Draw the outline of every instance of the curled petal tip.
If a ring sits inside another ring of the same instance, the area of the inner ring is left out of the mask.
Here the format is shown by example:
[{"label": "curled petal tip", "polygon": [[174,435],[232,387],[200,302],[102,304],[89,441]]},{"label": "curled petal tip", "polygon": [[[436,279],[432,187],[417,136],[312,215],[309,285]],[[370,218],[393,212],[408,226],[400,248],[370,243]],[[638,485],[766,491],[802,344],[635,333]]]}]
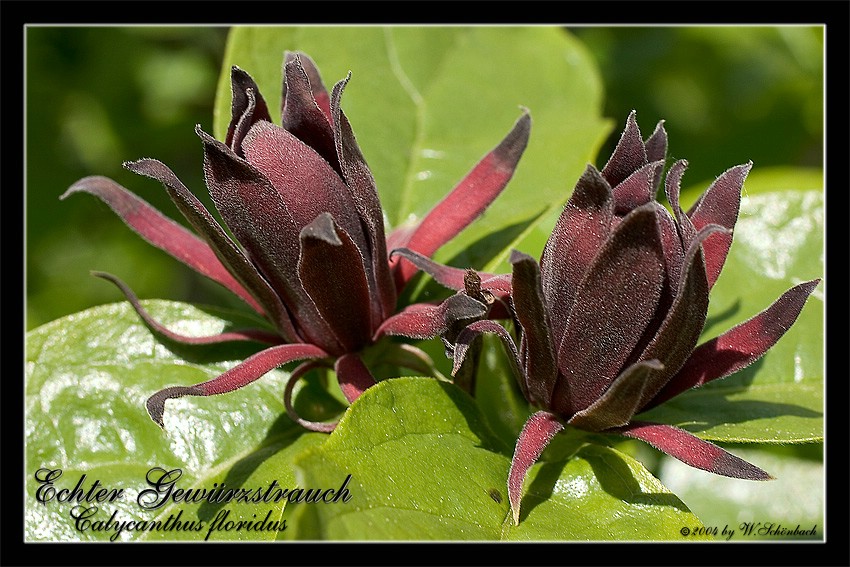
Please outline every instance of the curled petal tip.
[{"label": "curled petal tip", "polygon": [[201,395],[198,389],[193,387],[186,387],[177,386],[164,389],[152,395],[146,402],[146,408],[150,417],[159,427],[164,429],[164,413],[166,400],[191,395]]},{"label": "curled petal tip", "polygon": [[91,183],[106,179],[101,176],[87,176],[76,181],[69,187],[66,190],[58,199],[63,200],[69,196],[80,191],[87,191]]}]

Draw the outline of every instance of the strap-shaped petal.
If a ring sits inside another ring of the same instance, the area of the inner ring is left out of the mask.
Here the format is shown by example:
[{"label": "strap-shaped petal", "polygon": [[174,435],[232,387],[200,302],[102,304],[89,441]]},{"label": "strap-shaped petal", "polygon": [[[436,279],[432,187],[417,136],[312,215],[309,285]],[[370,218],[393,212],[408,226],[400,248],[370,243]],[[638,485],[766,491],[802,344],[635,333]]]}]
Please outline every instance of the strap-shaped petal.
[{"label": "strap-shaped petal", "polygon": [[322,213],[301,231],[300,238],[301,253],[298,265],[298,273],[303,287],[328,325],[345,352],[356,352],[368,344],[372,334],[372,301],[364,268],[363,258],[357,245],[348,233],[337,225],[330,213]]},{"label": "strap-shaped petal", "polygon": [[[527,111],[516,122],[512,129],[498,145],[480,160],[466,176],[438,203],[423,218],[411,234],[405,246],[426,256],[430,256],[482,214],[504,189],[511,178],[527,145],[532,121]],[[410,279],[416,271],[410,266],[400,262],[397,267],[402,285]]]},{"label": "strap-shaped petal", "polygon": [[419,303],[410,305],[400,312],[385,320],[375,334],[375,340],[385,335],[394,335],[417,339],[427,339],[439,336],[446,332],[455,321],[460,321],[477,319],[486,316],[487,306],[463,293],[459,293],[449,297],[438,305]]},{"label": "strap-shaped petal", "polygon": [[630,366],[619,375],[601,397],[587,408],[577,413],[569,420],[567,424],[590,431],[600,431],[611,428],[626,425],[640,409],[640,401],[651,374],[662,370],[664,366],[657,360],[648,360],[635,363]]},{"label": "strap-shaped petal", "polygon": [[[324,96],[325,106],[329,104],[329,97],[320,79],[316,77],[310,78],[303,63],[306,57],[304,54],[289,52],[286,57],[284,68],[284,97],[281,122],[283,127],[317,152],[342,176],[334,141],[334,134],[330,123],[329,106],[323,112],[314,95]],[[318,80],[318,85],[313,85],[313,80]]]},{"label": "strap-shaped petal", "polygon": [[532,257],[513,250],[510,260],[513,267],[512,282],[513,287],[512,296],[515,316],[522,330],[522,334],[520,351],[524,357],[523,363],[528,381],[529,401],[541,407],[550,407],[553,392],[558,375],[555,348],[550,331],[551,325],[542,290],[540,267]]},{"label": "strap-shaped petal", "polygon": [[[648,162],[665,161],[668,143],[667,133],[664,127],[664,121],[662,120],[657,123],[654,133],[645,141],[645,148]],[[661,182],[660,170],[659,175],[654,179],[653,186],[653,196],[657,193]]]},{"label": "strap-shaped petal", "polygon": [[232,95],[231,112],[231,119],[225,139],[225,143],[240,157],[244,156],[241,150],[241,141],[254,123],[261,120],[271,122],[271,118],[265,101],[257,85],[248,73],[234,65],[231,69],[231,91]]},{"label": "strap-shaped petal", "polygon": [[500,338],[508,355],[508,359],[515,377],[525,398],[529,398],[527,378],[518,350],[509,332],[501,325],[494,321],[486,319],[473,322],[467,326],[458,334],[454,348],[454,355],[452,375],[456,375],[470,350],[470,347],[473,341],[484,333],[494,334]]},{"label": "strap-shaped petal", "polygon": [[[716,179],[691,209],[687,213],[697,231],[709,224],[715,224],[725,227],[731,231],[734,227],[738,217],[743,183],[752,167],[752,162],[729,169]],[[722,269],[732,241],[732,233],[719,235],[703,243],[706,267],[710,288],[714,285]]]},{"label": "strap-shaped petal", "polygon": [[526,422],[517,441],[508,476],[507,488],[514,524],[519,526],[520,510],[523,484],[528,471],[537,461],[556,434],[563,430],[564,426],[554,414],[544,411],[539,411],[531,416]]},{"label": "strap-shaped petal", "polygon": [[660,179],[663,169],[664,161],[659,160],[640,167],[620,183],[613,187],[612,191],[615,205],[615,214],[624,215],[633,209],[649,202],[655,198],[656,182]]},{"label": "strap-shaped petal", "polygon": [[[445,287],[457,291],[465,290],[465,279],[468,270],[448,266],[438,263],[416,251],[405,248],[398,248],[391,251],[391,256],[399,256],[407,260],[418,269],[428,274],[436,281]],[[511,276],[507,274],[496,274],[477,272],[481,280],[481,289],[491,292],[499,299],[505,300],[509,297],[511,289]]]},{"label": "strap-shaped petal", "polygon": [[145,201],[112,180],[101,176],[92,176],[81,179],[72,185],[60,198],[64,199],[77,192],[86,192],[99,198],[105,203],[133,230],[148,242],[205,276],[217,282],[237,295],[258,311],[263,311],[256,301],[222,264],[211,247],[197,236],[182,226],[165,216]]},{"label": "strap-shaped petal", "polygon": [[265,176],[248,162],[238,157],[229,148],[196,127],[197,132],[204,144],[204,167],[206,183],[214,203],[237,240],[244,246],[252,260],[286,305],[305,340],[334,352],[340,351],[340,347],[327,324],[301,286],[297,273],[300,228],[296,224],[287,204]]},{"label": "strap-shaped petal", "polygon": [[770,480],[774,478],[761,469],[713,444],[697,437],[688,432],[673,426],[644,422],[634,422],[624,427],[612,430],[625,436],[644,441],[659,450],[693,467],[716,474],[734,478],[753,480]]},{"label": "strap-shaped petal", "polygon": [[552,320],[552,335],[556,348],[560,345],[568,318],[573,307],[579,287],[594,259],[610,234],[613,215],[613,198],[610,185],[593,166],[588,165],[563,210],[544,248],[541,259],[542,287]]},{"label": "strap-shaped petal", "polygon": [[664,279],[664,258],[656,216],[658,204],[651,202],[630,212],[614,231],[596,257],[580,287],[558,351],[558,366],[562,378],[556,386],[551,407],[558,415],[570,416],[588,407],[604,392],[630,359],[649,322],[653,319]]},{"label": "strap-shaped petal", "polygon": [[143,159],[135,162],[125,162],[124,166],[130,171],[160,181],[165,187],[172,200],[180,211],[198,233],[204,237],[224,265],[251,294],[255,298],[260,302],[266,314],[288,342],[302,342],[294,328],[288,312],[278,296],[241,249],[236,245],[202,203],[198,200],[169,168],[157,160]]},{"label": "strap-shaped petal", "polygon": [[601,174],[609,183],[613,187],[619,184],[636,171],[648,163],[646,148],[636,121],[636,111],[632,110],[627,119],[626,126],[610,158],[602,170]]},{"label": "strap-shaped petal", "polygon": [[164,427],[163,417],[166,400],[187,396],[208,396],[226,393],[236,390],[258,379],[276,367],[297,360],[326,358],[327,353],[315,345],[305,344],[285,344],[271,347],[251,356],[236,366],[211,380],[189,386],[175,386],[164,389],[156,393],[147,400],[146,405],[149,415],[160,427]]},{"label": "strap-shaped petal", "polygon": [[717,225],[708,225],[701,230],[692,241],[683,262],[684,277],[679,283],[672,303],[669,307],[665,306],[664,318],[654,335],[640,356],[639,360],[659,359],[663,365],[663,370],[649,373],[646,386],[639,400],[638,409],[647,404],[682,366],[691,354],[703,330],[709,303],[709,291],[702,254],[701,245],[709,236],[718,232],[726,232],[724,228]]},{"label": "strap-shaped petal", "polygon": [[367,238],[368,250],[364,250],[364,254],[370,259],[372,267],[370,278],[374,283],[382,308],[382,318],[389,317],[394,311],[397,297],[395,285],[389,268],[383,214],[374,179],[354,136],[351,126],[340,105],[341,97],[349,78],[335,84],[331,97],[331,111],[337,155],[345,184],[352,197],[361,221],[364,225]]},{"label": "strap-shaped petal", "polygon": [[670,204],[677,223],[683,249],[687,249],[697,232],[691,220],[682,210],[680,204],[681,179],[688,165],[687,160],[677,160],[670,168],[667,174],[665,182],[665,193]]},{"label": "strap-shaped petal", "polygon": [[347,353],[337,359],[334,366],[337,376],[338,383],[342,392],[348,401],[352,403],[367,389],[376,383],[374,378],[358,354],[352,353]]},{"label": "strap-shaped petal", "polygon": [[691,388],[697,387],[713,380],[723,378],[751,364],[763,356],[785,333],[794,323],[809,296],[820,281],[816,279],[796,285],[787,291],[769,307],[757,315],[696,348],[679,371],[652,400],[645,409],[653,407]]},{"label": "strap-shaped petal", "polygon": [[153,331],[171,340],[187,344],[214,344],[233,341],[256,341],[274,345],[283,342],[281,337],[272,332],[259,329],[250,329],[227,331],[216,335],[197,337],[183,335],[172,331],[155,320],[143,307],[134,293],[123,281],[111,274],[94,271],[92,275],[109,281],[119,288],[136,312]]},{"label": "strap-shaped petal", "polygon": [[300,378],[313,369],[323,367],[329,367],[325,361],[310,361],[299,365],[292,373],[284,389],[283,399],[286,412],[292,421],[311,431],[326,433],[332,432],[338,424],[338,422],[318,422],[304,419],[299,416],[292,403],[292,393],[295,385]]},{"label": "strap-shaped petal", "polygon": [[[340,176],[321,155],[286,130],[269,123],[256,124],[244,141],[246,159],[264,175],[279,192],[297,227],[305,227],[322,213],[330,213],[334,219],[353,239],[362,256],[373,297],[381,296],[373,275],[373,259],[370,255],[371,236],[365,233],[355,202]],[[384,316],[382,302],[374,302],[373,317],[376,321]],[[323,121],[329,131],[329,126],[323,116],[317,116],[316,119]],[[380,261],[387,263],[383,255]]]},{"label": "strap-shaped petal", "polygon": [[337,223],[345,229],[364,251],[368,251],[366,239],[354,203],[341,178],[325,159],[287,130],[266,121],[255,125],[248,134],[243,143],[245,159],[268,179],[281,196],[295,224],[300,230],[322,213],[331,213]]},{"label": "strap-shaped petal", "polygon": [[315,63],[306,53],[298,51],[286,51],[284,59],[284,81],[282,86],[281,111],[282,117],[286,112],[286,108],[288,92],[286,77],[286,66],[293,60],[298,59],[301,67],[308,78],[312,96],[318,107],[325,115],[329,122],[333,121],[330,105],[330,96],[323,82],[319,71]]}]

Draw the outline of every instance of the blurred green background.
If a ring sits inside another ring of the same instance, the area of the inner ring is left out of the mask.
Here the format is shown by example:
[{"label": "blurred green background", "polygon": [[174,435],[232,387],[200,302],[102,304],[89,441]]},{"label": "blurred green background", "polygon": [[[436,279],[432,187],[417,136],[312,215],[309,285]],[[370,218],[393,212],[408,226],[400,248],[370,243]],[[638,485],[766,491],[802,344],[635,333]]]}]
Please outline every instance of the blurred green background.
[{"label": "blurred green background", "polygon": [[[26,211],[27,329],[98,304],[122,299],[112,285],[89,276],[89,270],[106,270],[126,279],[141,298],[161,298],[236,306],[238,300],[135,236],[106,206],[93,199],[72,198],[61,202],[58,197],[78,178],[95,174],[112,177],[176,220],[183,221],[158,184],[122,169],[121,162],[151,156],[168,164],[197,195],[205,197],[201,166],[201,146],[192,128],[199,123],[210,132],[215,89],[228,31],[227,27],[28,27],[26,43],[27,161]],[[670,158],[691,158],[685,185],[711,179],[733,165],[753,160],[757,169],[774,165],[821,167],[823,150],[823,31],[821,27],[702,27],[585,27],[565,29],[583,40],[597,59],[606,90],[605,111],[619,133],[630,110],[635,109],[647,135],[657,121],[664,118],[670,138]],[[609,155],[617,136],[613,134],[599,155]]]}]

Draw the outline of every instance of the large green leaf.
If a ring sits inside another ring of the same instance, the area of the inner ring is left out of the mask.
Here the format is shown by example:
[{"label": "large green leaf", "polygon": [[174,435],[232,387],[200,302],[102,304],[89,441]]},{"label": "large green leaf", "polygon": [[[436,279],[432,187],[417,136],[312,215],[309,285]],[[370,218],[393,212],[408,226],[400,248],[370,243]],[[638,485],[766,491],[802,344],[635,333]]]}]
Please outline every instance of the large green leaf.
[{"label": "large green leaf", "polygon": [[[228,488],[266,488],[274,479],[283,488],[296,486],[290,460],[302,449],[321,442],[325,435],[308,433],[285,417],[281,395],[285,373],[277,371],[231,395],[208,398],[183,398],[169,403],[164,432],[150,420],[143,405],[147,396],[168,385],[187,385],[212,378],[259,348],[257,344],[213,348],[185,347],[166,343],[153,336],[126,302],[94,308],[41,326],[27,334],[26,411],[26,504],[25,533],[27,540],[106,540],[116,531],[77,531],[71,515],[72,503],[52,502],[37,504],[35,472],[42,468],[64,470],[55,487],[73,489],[78,479],[85,474],[85,490],[97,479],[106,488],[125,489],[124,498],[102,505],[93,520],[108,520],[114,510],[118,520],[165,521],[172,514],[183,522],[202,521],[208,528],[215,515],[231,509],[229,520],[262,518],[271,511],[272,519],[280,517],[284,503],[177,504],[146,511],[135,501],[140,490],[147,489],[146,474],[154,467],[183,470],[175,487],[212,489],[224,483]],[[199,336],[219,332],[226,326],[252,324],[251,320],[228,313],[217,314],[175,302],[145,301],[153,316],[175,330]],[[203,539],[207,532],[145,531],[124,531],[118,539]],[[251,538],[276,538],[276,533],[253,534],[244,530],[213,533],[210,539]],[[339,411],[331,401],[309,391],[309,399],[295,401],[311,407],[327,405],[326,411]]]},{"label": "large green leaf", "polygon": [[[316,61],[328,88],[351,72],[342,105],[375,178],[387,220],[392,229],[422,216],[505,136],[525,106],[533,119],[530,143],[509,186],[483,216],[437,254],[437,258],[459,266],[481,268],[494,257],[505,267],[509,248],[531,227],[543,209],[562,204],[568,197],[574,181],[594,155],[610,130],[610,123],[600,118],[601,87],[594,61],[581,44],[561,28],[541,26],[403,27],[271,27],[235,27],[229,38],[223,70],[235,64],[252,75],[269,103],[275,120],[279,114],[281,67],[284,50],[303,50]],[[230,117],[230,94],[227,71],[219,82],[215,127],[216,136],[222,137]]]},{"label": "large green leaf", "polygon": [[324,445],[307,450],[296,463],[302,485],[324,485],[350,473],[351,501],[341,504],[312,506],[302,514],[303,538],[354,540],[543,540],[681,539],[680,528],[701,526],[695,515],[637,462],[616,450],[578,438],[560,438],[532,469],[526,480],[520,526],[513,526],[505,488],[512,447],[492,433],[474,400],[454,386],[426,378],[398,378],[382,382],[366,391],[354,404]]}]

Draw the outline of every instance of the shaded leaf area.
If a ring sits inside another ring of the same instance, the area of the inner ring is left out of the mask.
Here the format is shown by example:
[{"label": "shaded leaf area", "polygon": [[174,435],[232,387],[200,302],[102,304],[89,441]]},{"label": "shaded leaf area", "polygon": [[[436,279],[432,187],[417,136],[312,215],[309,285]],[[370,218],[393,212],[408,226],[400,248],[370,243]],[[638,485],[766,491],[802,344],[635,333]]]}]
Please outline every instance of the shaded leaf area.
[{"label": "shaded leaf area", "polygon": [[[146,510],[136,501],[140,491],[153,487],[147,482],[163,475],[152,468],[183,471],[172,488],[265,488],[275,479],[281,488],[296,488],[290,460],[304,448],[323,442],[324,435],[308,433],[285,417],[282,396],[285,373],[277,370],[237,393],[226,396],[177,400],[168,408],[164,432],[149,419],[143,400],[163,386],[194,383],[212,378],[261,347],[249,344],[199,348],[171,345],[153,337],[127,302],[94,308],[41,326],[27,334],[26,413],[26,502],[25,533],[28,540],[72,541],[107,540],[116,531],[77,530],[71,511],[76,502],[37,503],[35,473],[39,468],[62,469],[64,474],[55,482],[56,489],[72,489],[83,474],[86,489],[96,480],[105,488],[124,489],[123,499],[100,504],[91,521],[107,521],[115,511],[117,520],[164,522],[171,516],[184,523],[201,522],[208,528],[218,513],[230,509],[230,520],[280,516],[286,502],[232,503],[226,506],[207,501],[172,503]],[[257,323],[241,316],[164,301],[145,301],[152,315],[169,327],[187,334],[203,335]],[[305,388],[303,396],[296,392],[296,405],[306,414],[321,419],[340,412],[340,405],[320,388]],[[141,527],[121,533],[117,539],[203,539],[207,532],[179,529],[153,531]],[[209,539],[274,538],[277,533],[252,534],[244,530],[212,533]]]},{"label": "shaded leaf area", "polygon": [[399,378],[381,382],[358,399],[325,444],[307,451],[295,462],[303,485],[322,485],[350,473],[352,500],[345,504],[301,508],[298,536],[310,539],[363,540],[628,540],[679,539],[682,525],[701,525],[684,504],[636,461],[613,449],[562,435],[528,477],[524,513],[519,526],[512,525],[505,489],[512,448],[492,433],[474,400],[452,385],[422,378]]},{"label": "shaded leaf area", "polygon": [[752,384],[747,387],[715,387],[685,394],[641,415],[639,419],[675,424],[706,439],[725,442],[780,443],[822,442],[824,435],[823,419],[824,414],[823,382],[812,380],[802,384]]},{"label": "shaded leaf area", "polygon": [[[232,64],[252,74],[268,101],[275,121],[279,115],[281,61],[285,50],[303,50],[315,60],[328,87],[352,72],[341,103],[373,172],[390,229],[421,219],[506,134],[525,107],[530,111],[533,123],[531,139],[512,181],[486,213],[436,254],[437,259],[480,269],[492,258],[498,258],[503,270],[507,270],[507,254],[545,206],[565,202],[577,177],[610,132],[611,122],[601,118],[602,88],[593,58],[573,36],[557,27],[373,27],[235,27],[229,37],[216,103],[215,132],[222,136],[230,115],[230,93],[226,77]],[[343,45],[347,57],[338,56]]]}]

